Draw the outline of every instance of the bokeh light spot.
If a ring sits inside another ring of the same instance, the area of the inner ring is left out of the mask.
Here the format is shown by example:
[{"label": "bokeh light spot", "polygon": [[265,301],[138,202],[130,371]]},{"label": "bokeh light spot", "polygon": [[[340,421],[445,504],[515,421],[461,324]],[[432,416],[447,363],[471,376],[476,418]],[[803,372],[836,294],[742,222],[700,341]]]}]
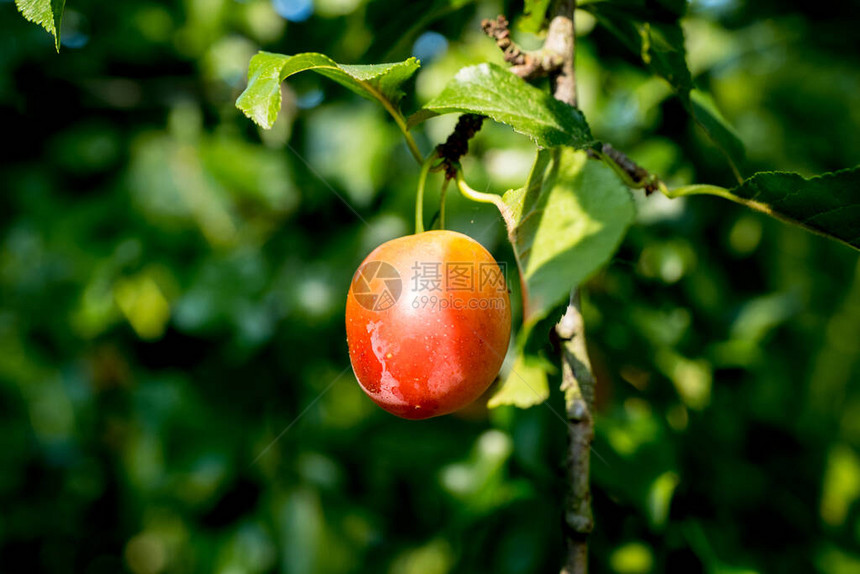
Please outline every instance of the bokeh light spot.
[{"label": "bokeh light spot", "polygon": [[312,16],[314,9],[314,5],[312,0],[273,0],[272,4],[278,14],[288,21],[297,22],[302,22],[307,20]]}]

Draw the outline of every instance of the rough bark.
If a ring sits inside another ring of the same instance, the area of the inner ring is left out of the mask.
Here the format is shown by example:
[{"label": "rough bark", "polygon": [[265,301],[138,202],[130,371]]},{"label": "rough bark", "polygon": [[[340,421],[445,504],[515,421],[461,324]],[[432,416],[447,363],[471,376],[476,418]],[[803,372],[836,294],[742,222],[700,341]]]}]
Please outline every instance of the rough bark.
[{"label": "rough bark", "polygon": [[594,525],[591,507],[590,478],[590,450],[593,437],[593,412],[595,382],[587,352],[584,326],[578,290],[574,290],[566,312],[555,329],[559,337],[562,363],[562,389],[564,393],[568,423],[567,484],[564,519],[567,544],[567,552],[562,574],[585,574],[588,570],[588,538]]},{"label": "rough bark", "polygon": [[[595,383],[587,353],[584,322],[582,316],[578,287],[574,285],[566,312],[556,328],[561,344],[562,382],[568,423],[567,484],[564,518],[567,548],[562,574],[586,574],[588,570],[588,538],[594,525],[591,507],[590,478],[590,452],[594,431],[592,415]],[[575,65],[575,0],[557,0],[554,4],[544,48],[561,56],[561,66],[550,74],[554,98],[573,106],[577,105]]]},{"label": "rough bark", "polygon": [[[556,327],[560,347],[562,370],[562,389],[564,393],[568,426],[568,446],[566,472],[567,487],[564,517],[564,525],[567,548],[562,574],[586,574],[588,570],[588,538],[593,528],[590,487],[590,450],[594,432],[593,419],[594,379],[587,353],[584,322],[582,318],[578,286],[573,286],[566,313]],[[549,75],[554,97],[572,106],[577,106],[575,63],[575,0],[555,0],[550,13],[546,41],[539,51],[525,52],[511,40],[507,21],[502,15],[494,20],[484,20],[482,27],[485,33],[495,40],[511,67],[512,71],[526,80]],[[622,154],[610,147],[604,152],[635,182],[644,181],[647,174]]]}]

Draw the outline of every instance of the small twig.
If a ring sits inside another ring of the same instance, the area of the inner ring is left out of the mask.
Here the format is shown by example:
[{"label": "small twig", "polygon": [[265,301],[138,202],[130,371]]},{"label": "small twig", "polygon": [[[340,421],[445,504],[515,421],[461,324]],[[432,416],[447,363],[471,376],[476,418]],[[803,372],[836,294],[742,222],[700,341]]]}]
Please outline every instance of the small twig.
[{"label": "small twig", "polygon": [[[660,188],[662,182],[657,175],[651,173],[637,164],[622,152],[617,150],[609,144],[603,144],[601,154],[596,153],[592,150],[588,150],[589,156],[600,159],[607,158],[613,162],[616,169],[629,187],[645,190],[646,195],[649,195]],[[603,158],[599,157],[602,153]]]},{"label": "small twig", "polygon": [[442,161],[442,166],[445,172],[446,180],[450,180],[455,178],[460,158],[465,155],[468,151],[469,140],[480,130],[484,119],[483,116],[472,114],[463,114],[459,118],[457,123],[453,131],[444,143],[438,145],[436,149],[436,153]]},{"label": "small twig", "polygon": [[481,25],[482,29],[486,35],[494,39],[498,47],[503,51],[504,55],[505,61],[514,66],[523,65],[526,59],[526,52],[521,49],[510,37],[509,23],[504,15],[499,15],[495,20],[489,19],[482,20]]},{"label": "small twig", "polygon": [[551,46],[546,45],[540,50],[532,52],[525,51],[511,39],[508,20],[503,15],[499,15],[495,20],[489,19],[484,19],[481,25],[485,34],[496,41],[497,46],[503,52],[505,61],[511,65],[511,71],[517,75],[527,80],[535,79],[546,76],[559,69],[563,64],[563,56]]},{"label": "small twig", "polygon": [[[511,39],[508,20],[501,14],[494,20],[488,19],[482,20],[482,30],[491,38],[495,40],[498,47],[503,51],[505,60],[511,65],[510,71],[527,80],[549,76],[553,87],[554,98],[577,107],[574,53],[575,53],[575,37],[573,16],[576,4],[574,0],[557,0],[549,23],[546,41],[540,50],[533,52],[524,51]],[[622,152],[618,151],[609,144],[604,144],[601,152],[587,151],[592,158],[611,160],[610,166],[616,170],[628,186],[637,189],[644,189],[647,196],[660,188],[661,182],[659,178],[635,163]]]}]

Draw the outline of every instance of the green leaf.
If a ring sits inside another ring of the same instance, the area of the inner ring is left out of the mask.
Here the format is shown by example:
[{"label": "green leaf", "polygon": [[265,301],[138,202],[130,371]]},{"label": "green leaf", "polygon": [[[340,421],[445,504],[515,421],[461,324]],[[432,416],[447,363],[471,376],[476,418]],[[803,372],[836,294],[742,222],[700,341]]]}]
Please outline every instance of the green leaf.
[{"label": "green leaf", "polygon": [[549,395],[548,376],[554,369],[531,345],[536,325],[543,320],[552,322],[551,311],[563,305],[569,297],[571,286],[580,284],[607,261],[615,251],[634,216],[633,202],[629,191],[612,169],[602,162],[591,160],[585,152],[565,147],[539,151],[525,187],[504,194],[505,220],[514,229],[509,229],[521,277],[524,305],[524,327],[517,339],[517,354],[511,371],[488,403],[489,408],[510,404],[524,409],[542,403]]},{"label": "green leaf", "polygon": [[639,55],[646,67],[669,82],[681,100],[684,107],[695,121],[724,153],[736,176],[740,179],[740,168],[746,159],[743,143],[722,116],[709,96],[694,88],[693,79],[687,66],[683,30],[677,18],[683,14],[683,6],[670,0],[660,1],[660,7],[646,7],[644,2],[629,1],[615,2],[598,2],[586,4],[582,7],[591,12],[599,22],[633,52]]},{"label": "green leaf", "polygon": [[33,22],[45,28],[48,32],[52,34],[55,40],[55,48],[59,53],[60,45],[60,32],[65,0],[15,0],[16,6],[21,13],[28,21]]},{"label": "green leaf", "polygon": [[701,185],[683,187],[666,192],[671,197],[704,194],[720,196],[744,204],[751,208],[840,241],[860,251],[860,165],[853,168],[807,178],[791,172],[758,172],[730,191],[720,187]]},{"label": "green leaf", "polygon": [[580,148],[596,146],[584,117],[580,111],[551,97],[548,93],[529,84],[514,74],[496,65],[486,63],[463,68],[445,87],[441,93],[408,119],[410,128],[431,117],[449,113],[472,113],[487,116],[498,122],[511,126],[515,131],[531,138],[540,147],[551,147],[565,145]]},{"label": "green leaf", "polygon": [[505,405],[511,405],[521,408],[527,408],[544,402],[549,396],[548,373],[554,370],[551,364],[541,357],[518,352],[510,372],[488,402],[488,408],[494,408]]},{"label": "green leaf", "polygon": [[259,51],[250,61],[247,87],[237,100],[236,105],[243,113],[263,128],[270,129],[274,123],[281,106],[280,84],[291,75],[308,70],[316,72],[337,82],[363,97],[380,102],[396,119],[401,116],[397,108],[403,95],[400,86],[411,77],[421,65],[415,57],[399,63],[371,65],[340,65],[321,53],[306,53],[290,56]]},{"label": "green leaf", "polygon": [[524,322],[527,328],[546,316],[549,311],[569,297],[571,286],[578,285],[609,260],[617,248],[634,216],[634,209],[631,194],[612,169],[601,162],[588,159],[587,153],[567,148],[540,151],[525,188],[505,193],[504,201],[511,211],[510,218],[515,224],[512,237],[524,287]]},{"label": "green leaf", "polygon": [[544,27],[546,20],[546,14],[550,4],[550,0],[525,0],[524,4],[523,15],[518,21],[518,27],[525,32],[534,33],[540,32]]},{"label": "green leaf", "polygon": [[860,165],[851,169],[825,174],[807,179],[796,173],[774,172],[762,172],[756,174],[730,192],[761,207],[768,213],[811,230],[837,239],[860,250]]}]

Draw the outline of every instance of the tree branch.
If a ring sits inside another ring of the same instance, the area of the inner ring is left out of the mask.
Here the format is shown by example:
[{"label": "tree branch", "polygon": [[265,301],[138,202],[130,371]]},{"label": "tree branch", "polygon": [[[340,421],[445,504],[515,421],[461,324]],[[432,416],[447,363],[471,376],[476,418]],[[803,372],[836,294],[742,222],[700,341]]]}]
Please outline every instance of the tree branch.
[{"label": "tree branch", "polygon": [[561,66],[551,72],[550,77],[553,87],[553,94],[556,99],[575,107],[577,103],[575,69],[575,40],[574,17],[576,4],[575,0],[556,0],[553,7],[553,14],[550,20],[544,50],[557,54],[561,57]]},{"label": "tree branch", "polygon": [[[593,404],[595,381],[587,354],[584,324],[581,313],[578,286],[573,286],[567,311],[555,328],[559,340],[562,368],[562,381],[561,388],[564,393],[568,426],[567,486],[565,505],[564,524],[567,552],[562,574],[588,574],[588,537],[593,529],[589,475],[591,442],[593,438]],[[507,21],[503,16],[482,22],[483,31],[495,40],[511,67],[511,71],[527,80],[543,76],[549,76],[554,97],[572,106],[577,106],[575,66],[575,0],[555,0],[551,11],[546,40],[543,47],[535,52],[525,52],[511,40]],[[649,189],[656,179],[611,146],[605,146],[601,152],[595,152],[593,156],[609,160],[628,184]]]},{"label": "tree branch", "polygon": [[564,517],[567,546],[566,561],[561,574],[586,574],[588,570],[588,537],[594,525],[591,507],[590,478],[590,449],[593,436],[593,410],[595,382],[587,353],[584,323],[582,316],[578,289],[574,289],[565,314],[555,328],[560,341],[562,365],[562,381],[561,388],[564,393],[568,426],[567,486]]},{"label": "tree branch", "polygon": [[[568,425],[567,485],[564,519],[567,545],[567,552],[562,574],[588,574],[588,538],[593,529],[590,486],[590,450],[594,432],[592,413],[593,409],[595,381],[588,357],[578,286],[573,286],[567,310],[555,329],[561,343],[562,381]],[[573,106],[577,105],[575,66],[575,0],[555,0],[545,45],[545,49],[562,56],[562,65],[550,74],[554,98]]]},{"label": "tree branch", "polygon": [[607,159],[611,161],[610,167],[612,167],[619,173],[626,185],[632,188],[639,189],[644,189],[646,196],[658,190],[662,184],[658,176],[651,173],[637,164],[622,152],[616,149],[610,144],[607,143],[603,145],[600,153],[588,149],[589,156],[599,159]]}]

